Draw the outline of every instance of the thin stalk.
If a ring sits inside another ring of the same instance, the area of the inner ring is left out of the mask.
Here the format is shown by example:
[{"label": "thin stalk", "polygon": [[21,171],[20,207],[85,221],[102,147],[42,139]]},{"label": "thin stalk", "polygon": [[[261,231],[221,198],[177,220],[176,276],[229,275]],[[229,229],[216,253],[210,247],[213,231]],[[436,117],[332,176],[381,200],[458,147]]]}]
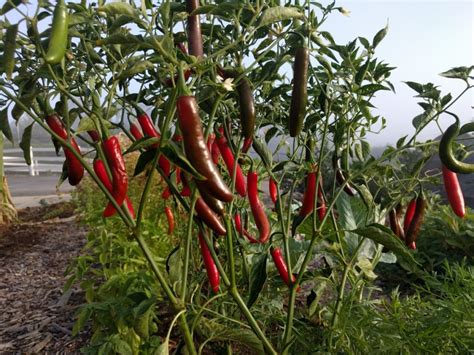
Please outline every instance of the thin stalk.
[{"label": "thin stalk", "polygon": [[188,278],[189,264],[191,252],[191,248],[193,235],[193,225],[194,211],[197,198],[198,197],[196,191],[194,191],[190,206],[188,223],[187,226],[187,231],[185,243],[184,263],[182,271],[181,279],[181,283],[180,298],[183,303],[186,298],[187,282]]}]

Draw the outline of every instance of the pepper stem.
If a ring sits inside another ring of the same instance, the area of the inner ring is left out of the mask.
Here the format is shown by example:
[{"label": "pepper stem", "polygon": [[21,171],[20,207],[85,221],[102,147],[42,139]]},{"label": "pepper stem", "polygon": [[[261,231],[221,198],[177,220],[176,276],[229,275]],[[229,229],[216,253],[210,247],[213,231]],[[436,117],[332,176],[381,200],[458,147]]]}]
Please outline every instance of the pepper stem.
[{"label": "pepper stem", "polygon": [[184,65],[182,62],[179,67],[179,73],[177,87],[179,95],[180,96],[192,96],[192,94],[190,90],[186,85],[186,81],[184,73]]}]

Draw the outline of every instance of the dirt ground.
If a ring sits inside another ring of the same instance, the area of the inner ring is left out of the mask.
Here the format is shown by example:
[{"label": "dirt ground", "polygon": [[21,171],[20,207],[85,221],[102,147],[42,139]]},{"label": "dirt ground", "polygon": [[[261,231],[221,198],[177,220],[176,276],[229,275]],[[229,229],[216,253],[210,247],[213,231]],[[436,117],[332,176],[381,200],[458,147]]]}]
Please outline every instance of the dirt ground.
[{"label": "dirt ground", "polygon": [[0,310],[0,354],[79,353],[79,349],[84,345],[86,334],[80,334],[73,339],[71,335],[76,309],[83,300],[83,296],[78,288],[74,287],[67,292],[62,292],[66,279],[64,272],[73,257],[78,255],[85,242],[86,230],[75,222],[72,205],[67,203],[28,208],[19,211],[19,221],[8,227],[0,227]]}]

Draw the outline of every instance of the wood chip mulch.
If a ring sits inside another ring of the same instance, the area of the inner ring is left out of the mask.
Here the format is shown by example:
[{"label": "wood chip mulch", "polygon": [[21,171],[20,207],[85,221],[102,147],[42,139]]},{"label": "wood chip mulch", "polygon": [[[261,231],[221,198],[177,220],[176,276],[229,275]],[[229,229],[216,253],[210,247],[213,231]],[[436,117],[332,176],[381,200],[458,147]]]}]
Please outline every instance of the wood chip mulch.
[{"label": "wood chip mulch", "polygon": [[78,306],[83,302],[83,296],[77,286],[66,292],[62,291],[67,278],[63,275],[72,258],[78,255],[85,243],[86,230],[77,224],[73,215],[73,207],[67,203],[49,206],[30,208],[20,211],[19,216],[20,221],[7,227],[0,226],[0,354],[72,354],[79,353],[79,349],[86,344],[87,334],[80,334],[74,338],[70,335],[75,321],[74,316]]}]

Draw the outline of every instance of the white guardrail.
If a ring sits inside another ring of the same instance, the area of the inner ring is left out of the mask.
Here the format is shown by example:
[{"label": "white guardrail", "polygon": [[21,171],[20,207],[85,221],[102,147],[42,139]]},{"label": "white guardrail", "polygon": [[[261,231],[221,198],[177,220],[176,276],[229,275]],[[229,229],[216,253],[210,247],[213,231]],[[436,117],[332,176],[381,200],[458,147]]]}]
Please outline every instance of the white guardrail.
[{"label": "white guardrail", "polygon": [[20,148],[16,148],[4,149],[4,167],[6,173],[27,173],[31,176],[37,176],[41,173],[61,173],[64,160],[62,152],[60,156],[56,155],[54,148],[48,148],[30,147],[30,151],[32,164],[28,166],[25,162],[23,152]]}]

